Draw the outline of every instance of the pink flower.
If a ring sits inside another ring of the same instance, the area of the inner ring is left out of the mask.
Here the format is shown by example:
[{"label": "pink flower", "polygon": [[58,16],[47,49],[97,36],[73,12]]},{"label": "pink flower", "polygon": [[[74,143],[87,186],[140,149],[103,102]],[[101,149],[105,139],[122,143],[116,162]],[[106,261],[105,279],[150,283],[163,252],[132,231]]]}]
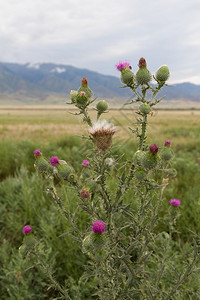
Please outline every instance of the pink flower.
[{"label": "pink flower", "polygon": [[171,143],[171,141],[170,140],[166,140],[164,144],[165,147],[169,147]]},{"label": "pink flower", "polygon": [[32,228],[28,225],[26,225],[23,229],[23,234],[26,234],[24,235],[28,234],[32,232]]},{"label": "pink flower", "polygon": [[130,63],[126,61],[124,62],[119,62],[118,66],[117,64],[116,66],[117,70],[121,71],[126,68],[129,68],[130,64]]},{"label": "pink flower", "polygon": [[96,233],[103,234],[101,233],[105,232],[105,225],[103,221],[95,221],[92,226],[92,229],[94,233]]},{"label": "pink flower", "polygon": [[88,160],[84,160],[82,163],[82,166],[89,166],[89,161]]},{"label": "pink flower", "polygon": [[169,201],[171,205],[176,206],[180,206],[181,202],[180,200],[176,199],[172,199]]},{"label": "pink flower", "polygon": [[59,160],[57,156],[54,157],[54,156],[50,158],[50,164],[55,167],[58,165],[59,165],[60,161],[59,163]]},{"label": "pink flower", "polygon": [[84,91],[82,91],[79,93],[79,97],[84,96],[86,95]]},{"label": "pink flower", "polygon": [[149,148],[149,150],[153,155],[157,154],[157,153],[159,149],[157,145],[158,144],[151,144]]},{"label": "pink flower", "polygon": [[33,152],[35,157],[42,156],[42,153],[38,150],[40,149],[37,149]]}]

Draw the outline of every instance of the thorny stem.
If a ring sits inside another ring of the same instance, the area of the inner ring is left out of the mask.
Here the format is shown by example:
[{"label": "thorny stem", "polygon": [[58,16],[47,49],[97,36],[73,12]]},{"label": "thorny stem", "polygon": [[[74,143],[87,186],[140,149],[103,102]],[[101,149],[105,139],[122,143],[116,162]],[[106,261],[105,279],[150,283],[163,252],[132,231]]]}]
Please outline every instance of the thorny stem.
[{"label": "thorny stem", "polygon": [[141,127],[142,131],[142,132],[140,136],[139,146],[139,150],[144,150],[145,148],[146,133],[147,121],[147,115],[145,114],[143,114],[142,129]]}]

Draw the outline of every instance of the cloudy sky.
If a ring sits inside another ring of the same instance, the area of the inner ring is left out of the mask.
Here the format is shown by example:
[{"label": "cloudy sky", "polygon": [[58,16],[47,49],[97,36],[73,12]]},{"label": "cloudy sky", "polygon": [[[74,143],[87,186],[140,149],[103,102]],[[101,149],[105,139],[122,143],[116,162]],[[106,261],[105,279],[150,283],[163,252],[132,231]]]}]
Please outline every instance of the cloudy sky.
[{"label": "cloudy sky", "polygon": [[96,71],[105,74],[119,76],[114,65],[120,61],[129,60],[134,70],[137,70],[138,61],[141,56],[145,57],[150,71],[155,72],[160,65],[167,64],[171,72],[171,83],[188,81],[193,83],[200,84],[200,0],[194,0],[125,0],[38,0],[0,0],[0,62],[7,62],[33,63],[42,62],[50,62],[71,65]]}]

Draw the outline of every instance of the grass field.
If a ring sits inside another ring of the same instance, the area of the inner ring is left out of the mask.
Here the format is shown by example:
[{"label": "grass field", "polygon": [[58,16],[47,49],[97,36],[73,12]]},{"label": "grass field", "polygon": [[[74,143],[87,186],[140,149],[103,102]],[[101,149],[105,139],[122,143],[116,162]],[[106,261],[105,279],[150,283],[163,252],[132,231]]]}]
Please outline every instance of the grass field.
[{"label": "grass field", "polygon": [[[41,107],[37,106],[30,107],[13,107],[11,108],[0,106],[0,139],[11,138],[15,138],[16,140],[25,139],[37,140],[40,139],[47,141],[52,139],[56,139],[62,136],[77,135],[87,134],[87,126],[83,124],[81,118],[71,114],[75,112],[67,110],[66,106],[62,107],[58,106]],[[150,139],[152,139],[156,142],[161,141],[166,138],[171,139],[174,145],[182,144],[195,143],[200,139],[199,135],[200,129],[200,110],[167,110],[165,111],[161,110],[159,111],[155,111],[151,117],[149,117],[149,124],[148,131]],[[133,123],[135,122],[136,116],[134,110],[112,110],[104,116],[116,125],[118,129],[116,137],[120,139],[129,139],[133,137],[128,127],[134,127]],[[92,119],[94,119],[96,115],[96,111],[91,111]]]},{"label": "grass field", "polygon": [[[45,193],[46,183],[36,173],[34,166],[33,150],[40,149],[47,158],[55,155],[70,162],[78,175],[83,159],[88,159],[88,150],[82,139],[75,136],[87,135],[87,126],[83,124],[81,118],[70,114],[76,111],[69,111],[66,106],[44,106],[12,107],[0,106],[0,258],[0,294],[3,299],[54,299],[60,295],[55,289],[48,289],[49,283],[47,276],[37,267],[27,266],[18,253],[18,249],[24,239],[21,232],[24,225],[31,224],[38,239],[42,241],[45,252],[44,262],[53,268],[55,277],[63,284],[70,286],[72,299],[98,299],[90,296],[93,288],[93,281],[88,286],[78,281],[80,276],[83,272],[83,266],[87,261],[86,256],[81,252],[79,247],[64,233],[70,229],[66,220],[62,217],[49,196]],[[176,178],[171,180],[164,193],[165,204],[160,213],[161,217],[157,230],[162,231],[167,231],[166,219],[169,199],[176,198],[181,199],[180,217],[177,223],[177,230],[180,235],[180,240],[175,247],[180,247],[180,257],[187,257],[186,253],[190,252],[192,242],[190,230],[199,234],[200,230],[199,218],[200,210],[200,192],[199,188],[200,176],[200,110],[158,110],[149,117],[148,138],[149,143],[157,143],[161,147],[166,139],[170,139],[175,155],[172,167],[176,168],[178,174]],[[114,139],[114,146],[110,154],[117,155],[124,155],[124,159],[132,160],[136,147],[136,139],[127,127],[133,127],[136,119],[135,110],[112,110],[103,116],[117,126],[117,132]],[[195,275],[182,288],[186,296],[177,298],[177,300],[200,299],[200,284],[199,275]],[[66,208],[73,209],[78,201],[72,189],[67,186],[62,189],[62,194]],[[79,213],[79,224],[82,229],[88,221],[85,214]],[[79,288],[82,294],[81,298],[76,298]],[[96,112],[91,110],[92,119],[96,117]],[[130,194],[127,201],[131,201]],[[109,182],[111,187],[114,182]]]}]

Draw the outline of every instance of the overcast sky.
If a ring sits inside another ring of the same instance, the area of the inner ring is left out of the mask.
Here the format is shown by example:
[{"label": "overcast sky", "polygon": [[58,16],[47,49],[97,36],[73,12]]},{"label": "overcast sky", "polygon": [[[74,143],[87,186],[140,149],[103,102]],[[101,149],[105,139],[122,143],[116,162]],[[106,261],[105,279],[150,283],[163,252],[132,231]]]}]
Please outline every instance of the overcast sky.
[{"label": "overcast sky", "polygon": [[50,62],[71,65],[96,71],[100,73],[118,76],[121,75],[116,71],[115,64],[120,61],[129,60],[136,73],[138,61],[141,56],[145,57],[150,71],[155,72],[160,65],[167,64],[171,72],[171,83],[189,81],[200,85],[200,0],[136,0],[52,0],[0,0],[0,61],[7,62],[33,63],[40,62]]}]

